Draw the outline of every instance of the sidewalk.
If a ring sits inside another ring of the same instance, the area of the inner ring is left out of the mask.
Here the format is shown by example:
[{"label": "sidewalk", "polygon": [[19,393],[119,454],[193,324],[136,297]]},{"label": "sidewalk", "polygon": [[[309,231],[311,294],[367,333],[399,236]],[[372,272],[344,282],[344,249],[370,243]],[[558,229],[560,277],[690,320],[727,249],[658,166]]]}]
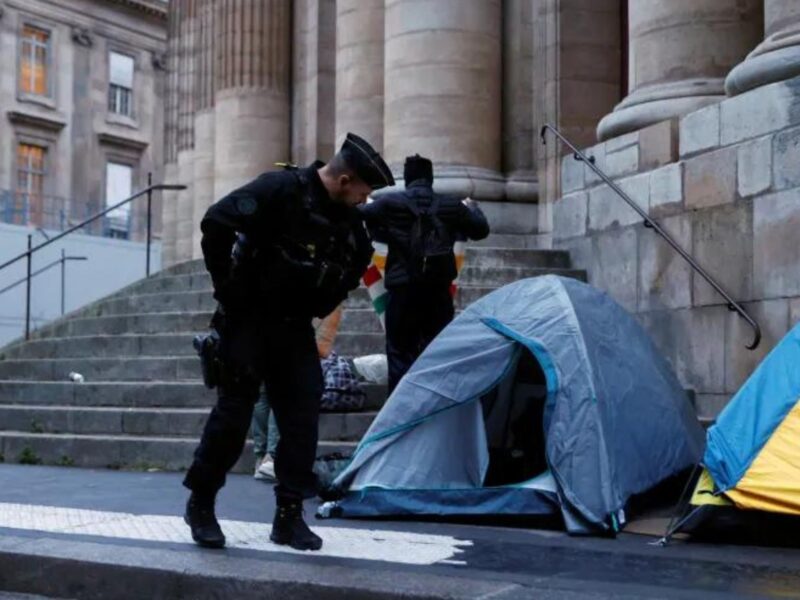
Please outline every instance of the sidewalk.
[{"label": "sidewalk", "polygon": [[800,598],[800,551],[677,543],[665,549],[649,545],[650,538],[623,534],[617,539],[571,538],[560,532],[467,525],[379,521],[309,520],[326,542],[321,553],[301,553],[272,545],[268,540],[273,504],[272,487],[246,476],[231,476],[218,501],[218,513],[229,541],[227,550],[215,551],[195,547],[181,518],[187,492],[180,486],[180,473],[134,473],[0,464],[0,592],[20,592],[65,598],[195,598],[218,597],[253,598],[565,598]]}]

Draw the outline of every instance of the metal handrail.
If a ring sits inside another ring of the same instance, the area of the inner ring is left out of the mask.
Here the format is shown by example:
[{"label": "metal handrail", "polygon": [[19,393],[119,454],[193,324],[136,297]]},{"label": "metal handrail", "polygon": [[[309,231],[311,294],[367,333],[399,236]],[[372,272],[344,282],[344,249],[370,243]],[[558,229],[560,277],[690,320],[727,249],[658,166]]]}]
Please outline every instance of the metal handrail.
[{"label": "metal handrail", "polygon": [[[32,278],[47,271],[57,265],[61,264],[61,314],[65,314],[65,263],[70,260],[75,261],[84,261],[89,259],[85,256],[67,256],[62,248],[62,257],[31,273]],[[27,281],[27,277],[23,277],[15,282],[1,289],[0,290],[0,295],[13,289]]]},{"label": "metal handrail", "polygon": [[722,296],[726,300],[728,309],[733,312],[737,312],[754,330],[754,339],[752,344],[746,346],[750,351],[758,347],[762,336],[760,326],[739,303],[735,301],[707,271],[697,263],[693,257],[667,232],[656,222],[627,194],[604,173],[595,163],[594,157],[588,157],[562,135],[560,131],[548,124],[542,127],[540,134],[542,143],[546,145],[546,132],[550,131],[572,150],[574,159],[580,162],[584,162],[590,168],[633,209],[642,217],[645,227],[652,229],[664,238],[674,250]]},{"label": "metal handrail", "polygon": [[27,257],[27,275],[25,340],[30,339],[30,315],[31,293],[31,263],[33,254],[55,242],[103,217],[107,214],[125,205],[142,196],[147,195],[147,227],[146,250],[146,277],[150,275],[150,260],[152,237],[151,223],[152,219],[152,191],[176,191],[185,190],[187,186],[171,184],[152,184],[152,174],[148,172],[148,187],[93,215],[88,218],[40,244],[32,248],[32,234],[28,234],[28,250],[0,265],[1,271]]}]

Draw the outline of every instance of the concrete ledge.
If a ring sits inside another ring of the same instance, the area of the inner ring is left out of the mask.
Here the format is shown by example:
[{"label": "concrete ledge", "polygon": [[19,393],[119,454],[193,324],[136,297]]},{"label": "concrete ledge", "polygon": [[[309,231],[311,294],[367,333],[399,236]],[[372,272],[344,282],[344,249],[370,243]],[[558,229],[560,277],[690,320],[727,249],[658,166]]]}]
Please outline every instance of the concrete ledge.
[{"label": "concrete ledge", "polygon": [[291,598],[295,600],[317,600],[338,599],[359,600],[518,597],[525,592],[523,586],[497,581],[451,577],[415,572],[413,577],[400,570],[393,571],[372,566],[367,578],[363,569],[324,564],[320,561],[291,561],[237,556],[233,561],[228,553],[198,550],[185,552],[148,547],[135,547],[75,541],[4,536],[0,541],[0,571],[4,590],[76,598],[115,598],[119,600],[138,600],[144,596],[154,600],[192,599],[235,597],[239,600],[271,598]]}]

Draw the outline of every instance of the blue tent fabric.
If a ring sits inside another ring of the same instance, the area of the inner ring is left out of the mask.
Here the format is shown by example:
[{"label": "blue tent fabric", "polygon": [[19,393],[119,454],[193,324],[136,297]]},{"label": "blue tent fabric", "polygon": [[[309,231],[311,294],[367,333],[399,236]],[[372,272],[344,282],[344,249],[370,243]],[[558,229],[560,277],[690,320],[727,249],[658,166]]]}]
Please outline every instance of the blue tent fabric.
[{"label": "blue tent fabric", "polygon": [[[570,531],[614,529],[629,497],[700,461],[705,437],[679,382],[638,323],[607,295],[581,282],[552,275],[515,282],[491,293],[468,307],[433,341],[396,388],[359,445],[348,468],[337,478],[336,485],[348,492],[336,505],[343,517],[403,514],[539,514],[560,510]],[[512,486],[483,488],[489,461],[486,427],[480,399],[512,374],[521,352],[532,352],[545,374],[548,392],[544,408],[544,438],[549,471],[539,478]],[[551,481],[545,490],[541,481]]]},{"label": "blue tent fabric", "polygon": [[727,405],[708,432],[706,449],[703,462],[721,492],[735,487],[778,426],[795,406],[800,398],[800,324],[792,329],[761,363],[748,380]]}]

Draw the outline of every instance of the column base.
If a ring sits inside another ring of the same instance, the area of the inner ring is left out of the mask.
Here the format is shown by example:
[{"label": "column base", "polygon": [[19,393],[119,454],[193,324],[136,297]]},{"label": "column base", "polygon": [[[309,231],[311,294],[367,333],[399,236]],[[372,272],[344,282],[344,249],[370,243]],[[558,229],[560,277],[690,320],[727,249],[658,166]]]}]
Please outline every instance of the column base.
[{"label": "column base", "polygon": [[800,31],[784,32],[771,36],[760,45],[741,63],[732,70],[725,81],[725,91],[730,96],[738,95],[755,88],[792,78],[800,75]]},{"label": "column base", "polygon": [[713,79],[689,80],[673,83],[645,87],[635,91],[616,107],[614,111],[602,119],[597,128],[598,141],[605,141],[675,117],[678,117],[724,99],[724,83],[722,78]]}]

